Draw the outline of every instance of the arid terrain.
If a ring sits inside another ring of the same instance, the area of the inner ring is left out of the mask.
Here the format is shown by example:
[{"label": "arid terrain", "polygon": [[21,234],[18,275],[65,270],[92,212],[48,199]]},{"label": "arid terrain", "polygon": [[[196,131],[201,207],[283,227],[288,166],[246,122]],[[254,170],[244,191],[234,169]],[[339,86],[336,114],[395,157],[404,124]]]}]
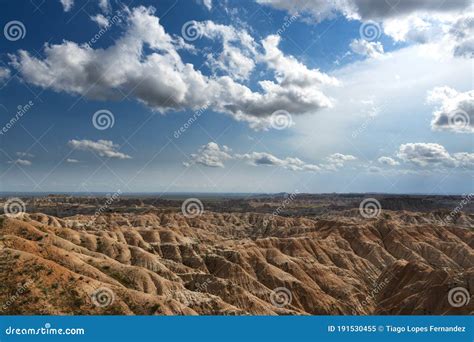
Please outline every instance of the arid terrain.
[{"label": "arid terrain", "polygon": [[[0,314],[163,315],[426,315],[474,314],[474,203],[460,196],[338,195],[279,194],[244,197],[201,197],[202,205],[182,209],[184,198],[157,199],[151,196],[75,197],[60,195],[37,197],[18,196],[24,202],[25,213],[0,215]],[[381,207],[359,207],[365,198],[374,198]],[[2,207],[8,202],[6,197],[1,200]]]}]

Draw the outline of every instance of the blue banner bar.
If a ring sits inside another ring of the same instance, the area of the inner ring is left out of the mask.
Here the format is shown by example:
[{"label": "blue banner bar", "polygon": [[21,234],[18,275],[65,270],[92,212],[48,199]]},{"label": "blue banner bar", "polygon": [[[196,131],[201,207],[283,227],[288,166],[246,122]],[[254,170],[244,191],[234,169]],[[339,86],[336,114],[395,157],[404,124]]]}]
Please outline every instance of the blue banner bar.
[{"label": "blue banner bar", "polygon": [[179,342],[183,341],[204,342],[236,342],[269,341],[273,342],[340,341],[427,341],[431,342],[442,341],[470,342],[474,341],[473,328],[474,317],[470,316],[317,316],[297,317],[293,316],[275,317],[243,316],[239,317],[205,316],[36,316],[0,316],[0,341],[79,341],[96,342],[144,341]]}]

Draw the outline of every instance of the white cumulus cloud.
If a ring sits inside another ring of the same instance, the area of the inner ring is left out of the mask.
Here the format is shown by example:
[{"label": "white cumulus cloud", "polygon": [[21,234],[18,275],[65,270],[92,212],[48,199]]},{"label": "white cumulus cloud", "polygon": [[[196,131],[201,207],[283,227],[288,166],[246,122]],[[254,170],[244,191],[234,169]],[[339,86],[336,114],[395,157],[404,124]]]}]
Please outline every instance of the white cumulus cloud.
[{"label": "white cumulus cloud", "polygon": [[428,102],[439,105],[433,113],[433,119],[431,122],[431,126],[433,130],[442,130],[460,133],[474,133],[474,91],[459,92],[449,87],[437,87],[428,93]]},{"label": "white cumulus cloud", "polygon": [[111,141],[107,140],[102,140],[94,141],[85,139],[83,140],[79,140],[73,139],[68,142],[69,146],[73,148],[78,150],[89,151],[96,153],[101,157],[105,157],[121,159],[131,159],[130,156],[123,153],[117,151],[118,146]]},{"label": "white cumulus cloud", "polygon": [[395,166],[400,164],[399,162],[394,159],[390,157],[385,156],[381,156],[383,157],[378,158],[378,162],[381,164],[389,166]]},{"label": "white cumulus cloud", "polygon": [[383,46],[380,42],[370,42],[366,40],[362,39],[354,39],[350,44],[350,48],[353,52],[358,54],[364,56],[372,58],[377,58],[383,55],[384,51]]},{"label": "white cumulus cloud", "polygon": [[[323,108],[331,106],[332,102],[322,91],[322,86],[337,84],[337,80],[315,69],[308,68],[294,57],[284,55],[278,48],[279,36],[270,36],[262,42],[265,53],[259,60],[274,72],[275,80],[262,80],[258,82],[260,91],[255,91],[236,81],[247,76],[253,68],[253,62],[248,57],[254,53],[255,43],[247,33],[208,22],[204,24],[204,35],[224,41],[223,54],[212,57],[219,69],[225,69],[228,75],[205,75],[191,64],[183,62],[177,50],[187,47],[182,38],[169,35],[154,14],[154,9],[141,6],[130,10],[124,9],[126,26],[124,34],[112,45],[104,49],[94,49],[87,45],[69,41],[58,44],[45,44],[44,59],[23,50],[11,56],[13,65],[25,81],[40,87],[94,99],[119,100],[126,93],[160,113],[172,110],[196,109],[206,106],[215,111],[231,115],[235,120],[248,122],[252,128],[270,128],[270,115],[277,110],[285,110],[292,114],[314,113]],[[240,40],[236,47],[235,40]]]}]

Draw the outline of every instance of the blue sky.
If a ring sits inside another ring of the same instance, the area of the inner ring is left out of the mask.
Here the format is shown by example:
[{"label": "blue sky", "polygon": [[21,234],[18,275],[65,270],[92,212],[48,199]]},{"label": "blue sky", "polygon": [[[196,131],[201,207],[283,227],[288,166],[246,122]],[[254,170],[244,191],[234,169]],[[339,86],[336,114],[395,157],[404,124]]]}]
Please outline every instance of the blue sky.
[{"label": "blue sky", "polygon": [[314,2],[277,0],[235,1],[33,1],[1,1],[0,68],[0,191],[121,192],[317,192],[468,193],[473,191],[474,146],[473,37],[473,14],[468,2],[459,0],[448,3],[399,1],[395,4],[353,0],[330,6]]}]

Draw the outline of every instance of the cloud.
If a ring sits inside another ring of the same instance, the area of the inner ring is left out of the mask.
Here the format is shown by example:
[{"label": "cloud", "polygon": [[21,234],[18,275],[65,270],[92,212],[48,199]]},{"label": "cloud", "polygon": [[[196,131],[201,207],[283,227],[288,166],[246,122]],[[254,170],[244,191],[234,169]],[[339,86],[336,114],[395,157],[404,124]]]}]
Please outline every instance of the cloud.
[{"label": "cloud", "polygon": [[[75,1],[76,0],[60,0],[61,5],[62,4],[64,12],[68,12],[73,8]],[[105,13],[111,12],[110,11],[111,8],[109,0],[98,0],[98,3],[101,10]]]},{"label": "cloud", "polygon": [[[253,68],[252,62],[245,59],[252,50],[253,39],[241,31],[233,31],[218,25],[204,24],[206,36],[216,35],[225,41],[224,58],[215,57],[219,67],[227,70],[229,75],[204,75],[191,64],[182,62],[178,49],[187,48],[182,39],[167,34],[154,13],[154,9],[140,6],[131,10],[125,9],[126,29],[123,35],[112,45],[104,49],[94,49],[86,44],[65,41],[60,44],[45,44],[43,59],[24,50],[10,56],[13,64],[25,81],[40,87],[101,100],[121,100],[124,94],[128,94],[155,110],[163,113],[172,110],[196,109],[206,106],[215,111],[231,115],[235,120],[248,122],[253,129],[265,129],[270,127],[270,115],[277,110],[285,110],[293,114],[314,113],[321,109],[331,106],[331,100],[321,92],[321,86],[337,84],[337,80],[315,69],[310,69],[291,56],[286,56],[278,48],[279,36],[270,36],[262,42],[265,53],[259,60],[275,73],[275,80],[262,80],[258,82],[260,91],[254,91],[233,79],[247,76]],[[239,50],[233,50],[235,34],[240,40]],[[246,52],[241,47],[246,47]]]},{"label": "cloud", "polygon": [[320,21],[324,19],[332,18],[339,13],[350,19],[360,19],[364,20],[373,19],[383,19],[393,17],[400,17],[408,14],[417,12],[428,13],[443,13],[457,11],[461,11],[468,8],[472,5],[470,0],[453,0],[449,1],[443,0],[398,0],[394,1],[364,0],[329,1],[319,0],[311,1],[303,0],[256,0],[258,3],[268,5],[280,9],[289,11],[292,14],[305,13],[311,15],[315,20]]},{"label": "cloud", "polygon": [[400,164],[399,162],[394,159],[390,157],[385,156],[381,156],[383,157],[378,158],[378,162],[381,164],[389,166],[396,166]]},{"label": "cloud", "polygon": [[400,17],[412,13],[420,12],[425,13],[446,13],[468,9],[472,4],[470,0],[453,0],[449,1],[443,0],[402,0],[390,1],[368,0],[350,0],[348,2],[351,9],[349,12],[363,19],[382,19],[392,17]]},{"label": "cloud", "polygon": [[67,157],[66,162],[71,163],[79,163],[79,160],[71,158],[68,158]]},{"label": "cloud", "polygon": [[370,42],[366,40],[362,39],[354,39],[350,44],[350,48],[353,52],[363,56],[374,58],[377,58],[383,55],[384,51],[383,46],[380,42]]},{"label": "cloud", "polygon": [[98,154],[99,156],[104,157],[123,159],[132,159],[129,155],[116,151],[117,146],[112,141],[106,140],[90,141],[92,140],[77,140],[73,139],[68,142],[69,146],[77,150],[90,151]]},{"label": "cloud", "polygon": [[218,40],[222,41],[222,51],[219,53],[209,53],[207,56],[209,66],[215,71],[220,70],[231,76],[233,79],[242,80],[248,79],[255,66],[255,58],[257,54],[257,45],[253,38],[244,30],[238,30],[231,26],[217,24],[211,21],[193,22],[200,35],[214,40]]},{"label": "cloud", "polygon": [[455,153],[453,154],[453,158],[455,159],[458,166],[467,168],[472,169],[474,169],[474,153],[461,152],[459,153]]},{"label": "cloud", "polygon": [[430,143],[410,143],[406,144],[402,144],[398,150],[397,157],[405,162],[413,164],[417,166],[424,167],[437,166],[450,168],[469,163],[470,153],[465,153],[457,154],[453,157],[449,153],[442,145]]},{"label": "cloud", "polygon": [[204,145],[199,148],[198,153],[191,155],[191,162],[184,162],[184,166],[188,167],[194,164],[199,164],[210,167],[215,167],[224,168],[224,161],[232,158],[233,157],[229,154],[230,150],[227,146],[223,145],[222,150],[219,145],[213,142],[209,142],[208,144]]},{"label": "cloud", "polygon": [[99,6],[101,10],[105,13],[109,13],[111,9],[111,6],[109,0],[99,0]]},{"label": "cloud", "polygon": [[353,161],[357,159],[355,156],[351,155],[347,155],[339,153],[337,153],[330,155],[327,159],[327,163],[323,165],[323,167],[329,170],[336,170],[343,167],[346,162],[349,161]]},{"label": "cloud", "polygon": [[6,68],[0,67],[0,81],[1,81],[10,77],[10,70]]},{"label": "cloud", "polygon": [[257,0],[259,4],[264,4],[287,11],[292,14],[307,14],[301,18],[311,17],[314,21],[319,22],[325,19],[331,19],[339,14],[344,16],[349,20],[359,20],[363,22],[374,20],[381,25],[385,34],[391,37],[398,42],[403,42],[407,41],[419,43],[435,42],[440,44],[445,48],[451,49],[456,56],[473,57],[474,51],[472,0],[455,0],[451,1],[439,0],[424,0],[420,1],[408,0],[385,1],[375,0],[310,1],[300,0]]},{"label": "cloud", "polygon": [[14,164],[24,166],[31,166],[32,164],[32,162],[28,160],[22,159],[17,159],[15,160],[10,161],[7,163],[12,164]]},{"label": "cloud", "polygon": [[460,17],[452,26],[449,32],[451,36],[455,42],[454,51],[454,56],[460,56],[470,58],[474,58],[474,14],[470,13]]},{"label": "cloud", "polygon": [[196,154],[191,154],[191,162],[185,162],[182,164],[186,167],[196,164],[212,167],[224,168],[224,162],[228,160],[240,160],[254,166],[263,166],[280,167],[294,171],[311,171],[315,172],[324,171],[335,171],[343,167],[347,161],[352,161],[358,159],[351,155],[346,155],[338,153],[333,154],[328,157],[326,162],[318,165],[305,162],[296,157],[292,157],[280,158],[266,152],[251,152],[243,154],[232,154],[231,149],[224,145],[222,148],[213,141],[208,144],[201,146]]},{"label": "cloud", "polygon": [[473,90],[462,93],[446,86],[444,87],[436,87],[428,93],[428,102],[439,105],[433,113],[433,118],[431,122],[431,126],[433,130],[443,130],[458,133],[474,133],[474,92]]},{"label": "cloud", "polygon": [[203,5],[209,10],[213,9],[212,8],[212,0],[203,0]]},{"label": "cloud", "polygon": [[96,22],[100,28],[104,28],[110,25],[109,22],[109,21],[105,16],[101,14],[96,14],[98,15],[92,16],[90,17],[92,21]]},{"label": "cloud", "polygon": [[19,157],[27,157],[31,158],[35,156],[34,155],[30,153],[26,152],[16,152],[16,155]]},{"label": "cloud", "polygon": [[284,159],[280,159],[276,157],[271,154],[263,152],[254,152],[245,154],[239,154],[235,155],[236,159],[242,160],[252,165],[257,166],[277,166],[294,171],[320,171],[321,169],[318,165],[308,164],[297,158],[292,157],[288,157]]},{"label": "cloud", "polygon": [[69,12],[72,8],[74,5],[74,0],[60,0],[61,3],[65,12]]}]

